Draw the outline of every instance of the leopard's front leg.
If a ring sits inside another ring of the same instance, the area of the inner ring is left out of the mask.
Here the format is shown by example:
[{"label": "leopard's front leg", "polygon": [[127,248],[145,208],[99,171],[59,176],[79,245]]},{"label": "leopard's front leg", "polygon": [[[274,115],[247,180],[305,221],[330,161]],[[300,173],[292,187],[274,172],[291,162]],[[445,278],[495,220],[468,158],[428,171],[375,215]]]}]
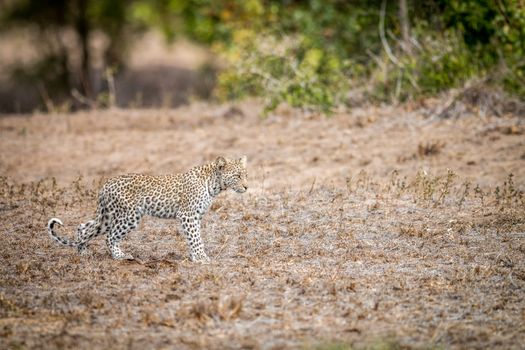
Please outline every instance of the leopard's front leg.
[{"label": "leopard's front leg", "polygon": [[211,260],[209,258],[204,251],[203,245],[200,234],[201,220],[198,216],[182,216],[181,219],[183,231],[187,241],[190,253],[190,260],[196,262],[207,262]]}]

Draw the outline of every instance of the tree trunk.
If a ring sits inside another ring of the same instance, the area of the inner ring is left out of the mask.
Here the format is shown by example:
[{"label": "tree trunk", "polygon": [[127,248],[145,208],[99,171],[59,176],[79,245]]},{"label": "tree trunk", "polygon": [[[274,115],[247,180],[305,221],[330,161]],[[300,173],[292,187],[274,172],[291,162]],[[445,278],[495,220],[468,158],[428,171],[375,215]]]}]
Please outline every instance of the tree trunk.
[{"label": "tree trunk", "polygon": [[79,38],[81,49],[81,58],[80,77],[83,94],[90,99],[94,98],[91,84],[90,67],[89,36],[90,29],[87,11],[88,0],[78,0],[78,11],[76,23],[76,30]]},{"label": "tree trunk", "polygon": [[401,28],[402,40],[402,46],[403,50],[409,54],[411,54],[412,48],[411,40],[410,35],[410,25],[407,6],[407,0],[399,0],[399,19]]}]

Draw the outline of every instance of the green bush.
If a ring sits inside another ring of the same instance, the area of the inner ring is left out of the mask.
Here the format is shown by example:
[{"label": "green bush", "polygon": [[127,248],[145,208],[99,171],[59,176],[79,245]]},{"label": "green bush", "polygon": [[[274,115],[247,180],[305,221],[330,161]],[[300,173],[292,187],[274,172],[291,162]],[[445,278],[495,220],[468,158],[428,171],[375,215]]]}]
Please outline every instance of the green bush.
[{"label": "green bush", "polygon": [[241,98],[245,96],[261,96],[264,100],[266,112],[275,109],[280,102],[285,102],[294,107],[329,113],[340,102],[348,80],[343,73],[345,63],[336,55],[318,48],[310,46],[303,36],[287,36],[279,37],[269,34],[257,34],[252,31],[242,30],[235,32],[232,45],[226,55],[229,64],[228,68],[219,75],[217,94],[221,98],[232,99]]},{"label": "green bush", "polygon": [[[381,1],[356,2],[310,0],[286,4],[270,1],[271,6],[260,7],[255,24],[237,21],[231,27],[231,39],[220,46],[228,64],[219,79],[218,95],[224,98],[238,98],[248,95],[263,96],[268,111],[283,101],[293,106],[329,112],[342,102],[348,90],[357,87],[366,91],[365,97],[373,101],[402,101],[412,98],[432,95],[448,89],[461,86],[473,78],[490,78],[484,80],[504,87],[507,91],[525,97],[525,7],[516,1],[496,2],[489,0],[451,0],[435,2],[411,3],[409,14],[413,44],[411,50],[405,50],[401,44],[397,2],[391,2],[385,9],[385,40],[391,44],[391,54],[387,55],[378,31]],[[251,3],[263,3],[258,0]]]},{"label": "green bush", "polygon": [[386,54],[382,55],[376,67],[372,72],[370,82],[372,86],[371,97],[376,100],[383,101],[402,101],[419,96],[425,96],[435,94],[441,91],[464,84],[471,76],[482,73],[480,69],[473,61],[472,55],[457,33],[452,30],[439,34],[418,27],[419,39],[418,44],[410,54],[404,53],[396,58],[396,63],[389,59]]}]

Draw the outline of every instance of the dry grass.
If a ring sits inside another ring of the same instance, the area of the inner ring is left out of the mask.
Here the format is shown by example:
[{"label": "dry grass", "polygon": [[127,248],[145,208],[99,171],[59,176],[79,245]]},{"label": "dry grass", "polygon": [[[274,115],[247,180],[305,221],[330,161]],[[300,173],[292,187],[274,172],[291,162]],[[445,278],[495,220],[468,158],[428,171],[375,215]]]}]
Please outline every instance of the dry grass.
[{"label": "dry grass", "polygon": [[[175,111],[116,111],[6,118],[0,120],[1,150],[0,213],[2,217],[0,255],[0,344],[2,348],[287,348],[328,349],[364,348],[381,349],[432,348],[518,348],[525,343],[525,223],[523,141],[518,135],[485,133],[496,124],[521,125],[521,118],[464,118],[456,122],[424,119],[419,113],[388,108],[364,110],[328,119],[295,115],[295,111],[283,110],[263,121],[255,117],[256,105],[248,103],[231,117],[228,107],[195,106]],[[45,222],[52,216],[62,217],[69,235],[79,222],[85,222],[95,210],[96,190],[103,178],[124,172],[176,172],[220,154],[245,154],[249,156],[251,189],[244,195],[229,193],[220,196],[205,219],[203,233],[211,264],[189,263],[185,245],[174,222],[147,218],[124,244],[139,260],[135,262],[112,262],[101,238],[92,242],[88,256],[78,256],[75,250],[58,247],[45,233]],[[426,140],[445,140],[447,146],[422,158],[413,152]],[[354,122],[369,116],[367,125]]]}]

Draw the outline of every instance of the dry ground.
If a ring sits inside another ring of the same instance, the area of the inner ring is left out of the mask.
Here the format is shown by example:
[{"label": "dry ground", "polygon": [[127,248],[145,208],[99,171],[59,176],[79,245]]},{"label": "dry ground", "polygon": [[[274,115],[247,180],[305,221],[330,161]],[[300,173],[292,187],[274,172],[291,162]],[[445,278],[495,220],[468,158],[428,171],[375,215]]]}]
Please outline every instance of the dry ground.
[{"label": "dry ground", "polygon": [[[525,208],[522,190],[525,185],[525,125],[523,117],[472,114],[453,121],[424,116],[430,107],[413,106],[357,109],[331,118],[306,115],[284,108],[265,119],[258,118],[259,104],[250,101],[237,107],[196,104],[176,110],[110,110],[61,115],[12,116],[0,119],[0,174],[6,177],[0,183],[0,348],[316,348],[344,344],[358,348],[522,348],[525,343]],[[244,196],[229,192],[220,196],[205,219],[203,236],[211,264],[189,263],[185,245],[174,222],[147,218],[123,245],[139,259],[135,262],[115,262],[108,257],[103,238],[93,241],[88,255],[80,257],[74,250],[58,246],[48,237],[44,227],[49,217],[58,216],[66,223],[62,234],[71,236],[74,229],[93,215],[100,179],[127,172],[169,173],[182,171],[220,155],[248,155],[251,188]]]}]

